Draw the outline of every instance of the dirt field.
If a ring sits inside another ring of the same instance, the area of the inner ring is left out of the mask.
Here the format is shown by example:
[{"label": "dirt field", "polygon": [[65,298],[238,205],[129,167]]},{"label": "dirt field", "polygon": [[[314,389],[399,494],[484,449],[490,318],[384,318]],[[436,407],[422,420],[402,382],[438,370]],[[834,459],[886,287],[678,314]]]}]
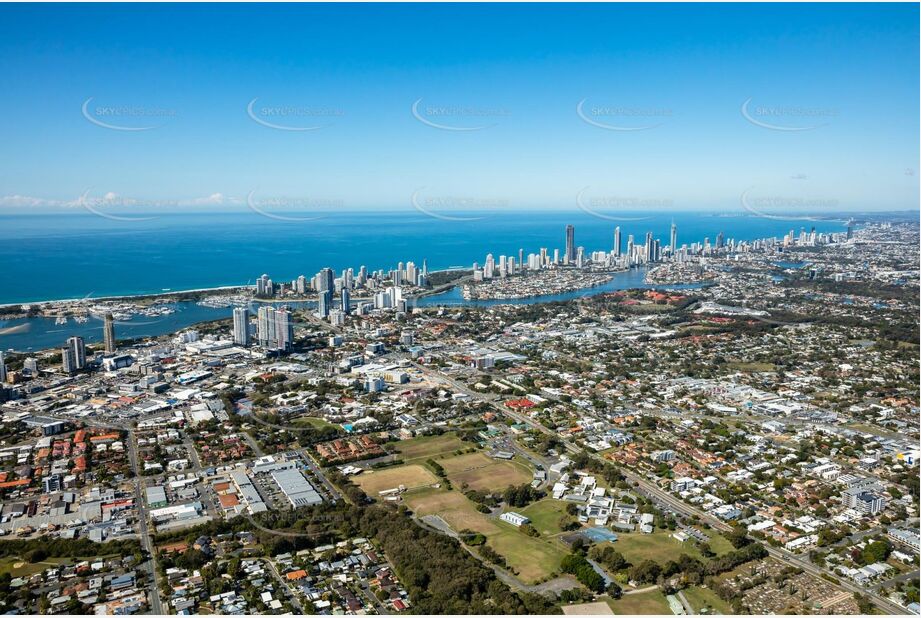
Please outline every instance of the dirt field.
[{"label": "dirt field", "polygon": [[562,610],[565,615],[612,615],[613,613],[609,606],[604,602],[594,602],[592,603],[585,603],[563,606]]},{"label": "dirt field", "polygon": [[499,531],[499,527],[483,514],[477,511],[474,505],[465,497],[457,492],[437,490],[422,490],[405,495],[404,501],[415,514],[419,516],[433,514],[438,515],[448,523],[455,532],[467,529],[489,535]]},{"label": "dirt field", "polygon": [[396,488],[400,485],[404,485],[408,489],[430,485],[438,482],[438,478],[421,465],[403,465],[400,466],[367,472],[357,476],[353,480],[372,498],[377,497],[380,491]]},{"label": "dirt field", "polygon": [[511,485],[517,485],[528,482],[533,478],[532,473],[523,465],[513,462],[493,459],[482,453],[473,453],[459,456],[439,461],[440,465],[444,468],[449,478],[456,487],[460,488],[466,483],[470,488],[480,490],[502,490]]}]

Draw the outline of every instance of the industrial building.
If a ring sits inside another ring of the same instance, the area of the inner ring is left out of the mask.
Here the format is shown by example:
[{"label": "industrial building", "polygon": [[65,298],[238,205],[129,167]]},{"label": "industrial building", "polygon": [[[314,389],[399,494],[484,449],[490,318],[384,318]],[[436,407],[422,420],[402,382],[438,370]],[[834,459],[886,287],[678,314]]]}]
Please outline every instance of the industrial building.
[{"label": "industrial building", "polygon": [[238,495],[242,497],[246,504],[251,515],[269,510],[248,475],[242,471],[233,471],[230,475],[238,490]]},{"label": "industrial building", "polygon": [[154,509],[166,506],[168,502],[167,496],[164,487],[160,485],[148,486],[146,489],[146,496],[148,507]]},{"label": "industrial building", "polygon": [[297,468],[285,468],[271,472],[271,477],[291,503],[294,508],[305,506],[310,506],[322,503],[322,498],[310,483]]}]

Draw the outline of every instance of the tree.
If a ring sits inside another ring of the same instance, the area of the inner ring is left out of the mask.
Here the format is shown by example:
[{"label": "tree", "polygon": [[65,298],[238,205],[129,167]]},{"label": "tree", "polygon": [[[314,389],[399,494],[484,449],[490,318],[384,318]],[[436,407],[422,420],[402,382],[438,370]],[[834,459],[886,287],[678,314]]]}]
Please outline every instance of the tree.
[{"label": "tree", "polygon": [[26,553],[25,556],[26,561],[33,564],[41,562],[45,560],[48,556],[47,551],[43,548],[35,548]]},{"label": "tree", "polygon": [[614,547],[608,545],[606,546],[600,546],[592,548],[590,554],[592,558],[600,563],[611,572],[619,571],[629,566],[629,564],[622,554],[617,551]]},{"label": "tree", "polygon": [[748,537],[744,528],[740,527],[736,527],[726,536],[735,549],[741,549],[753,541]]},{"label": "tree", "polygon": [[597,573],[592,565],[587,561],[585,557],[577,553],[573,553],[564,557],[561,562],[561,569],[563,572],[573,574],[581,583],[594,592],[602,592],[605,588],[604,579]]},{"label": "tree", "polygon": [[863,595],[859,593],[854,593],[854,599],[857,603],[860,614],[869,615],[874,613],[875,607],[869,599]]},{"label": "tree", "polygon": [[635,566],[630,571],[630,579],[642,583],[654,583],[660,574],[662,569],[658,563],[647,559]]},{"label": "tree", "polygon": [[540,533],[530,524],[523,524],[519,529],[529,536],[534,537],[539,537]]},{"label": "tree", "polygon": [[873,541],[864,548],[861,554],[861,562],[864,564],[871,564],[885,561],[891,552],[891,547],[888,542],[882,541]]}]

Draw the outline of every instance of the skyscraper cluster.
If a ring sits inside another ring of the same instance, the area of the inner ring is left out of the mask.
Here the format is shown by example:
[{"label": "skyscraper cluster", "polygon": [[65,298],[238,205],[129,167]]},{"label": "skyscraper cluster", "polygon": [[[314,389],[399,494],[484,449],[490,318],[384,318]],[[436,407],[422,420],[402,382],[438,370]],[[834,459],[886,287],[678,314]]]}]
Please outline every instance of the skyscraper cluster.
[{"label": "skyscraper cluster", "polygon": [[[428,282],[428,273],[427,262],[423,260],[421,267],[412,261],[398,263],[397,267],[388,271],[381,270],[370,272],[363,264],[356,273],[353,268],[344,269],[338,278],[332,268],[325,267],[310,278],[300,275],[289,283],[276,283],[265,273],[256,280],[255,290],[256,296],[262,298],[269,298],[291,294],[304,295],[315,292],[320,299],[321,312],[324,318],[334,309],[333,299],[337,296],[342,298],[342,292],[360,289],[377,290],[389,285],[394,286],[406,285],[424,287]],[[338,309],[348,313],[351,306],[340,301]]]},{"label": "skyscraper cluster", "polygon": [[292,348],[294,338],[291,312],[285,307],[277,308],[267,305],[259,308],[257,315],[257,341],[259,345],[271,350],[280,351],[288,351]]}]

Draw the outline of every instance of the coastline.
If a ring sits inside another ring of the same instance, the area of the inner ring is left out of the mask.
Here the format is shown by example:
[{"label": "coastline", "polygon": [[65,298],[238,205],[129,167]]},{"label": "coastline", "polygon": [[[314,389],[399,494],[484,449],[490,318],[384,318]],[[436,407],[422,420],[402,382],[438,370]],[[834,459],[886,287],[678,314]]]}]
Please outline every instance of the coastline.
[{"label": "coastline", "polygon": [[[141,293],[62,299],[35,300],[7,303],[0,303],[0,309],[33,305],[52,306],[62,304],[67,304],[85,301],[109,301],[132,300],[151,298],[165,298],[187,294],[203,294],[215,292],[238,290],[255,290],[255,284],[239,284],[237,285],[228,285],[164,291],[153,293]],[[455,272],[464,268],[451,267],[443,269],[428,271],[432,274]],[[449,284],[441,284],[435,287],[452,287],[454,283]],[[430,295],[434,292],[428,291],[419,295],[419,297]]]},{"label": "coastline", "polygon": [[62,299],[38,300],[9,303],[0,303],[0,309],[19,306],[41,305],[45,306],[49,305],[66,304],[84,301],[110,301],[151,298],[162,298],[186,294],[200,294],[217,291],[252,289],[254,285],[243,284],[239,285],[220,286],[179,290],[173,290],[156,293],[146,293],[119,295]]}]

